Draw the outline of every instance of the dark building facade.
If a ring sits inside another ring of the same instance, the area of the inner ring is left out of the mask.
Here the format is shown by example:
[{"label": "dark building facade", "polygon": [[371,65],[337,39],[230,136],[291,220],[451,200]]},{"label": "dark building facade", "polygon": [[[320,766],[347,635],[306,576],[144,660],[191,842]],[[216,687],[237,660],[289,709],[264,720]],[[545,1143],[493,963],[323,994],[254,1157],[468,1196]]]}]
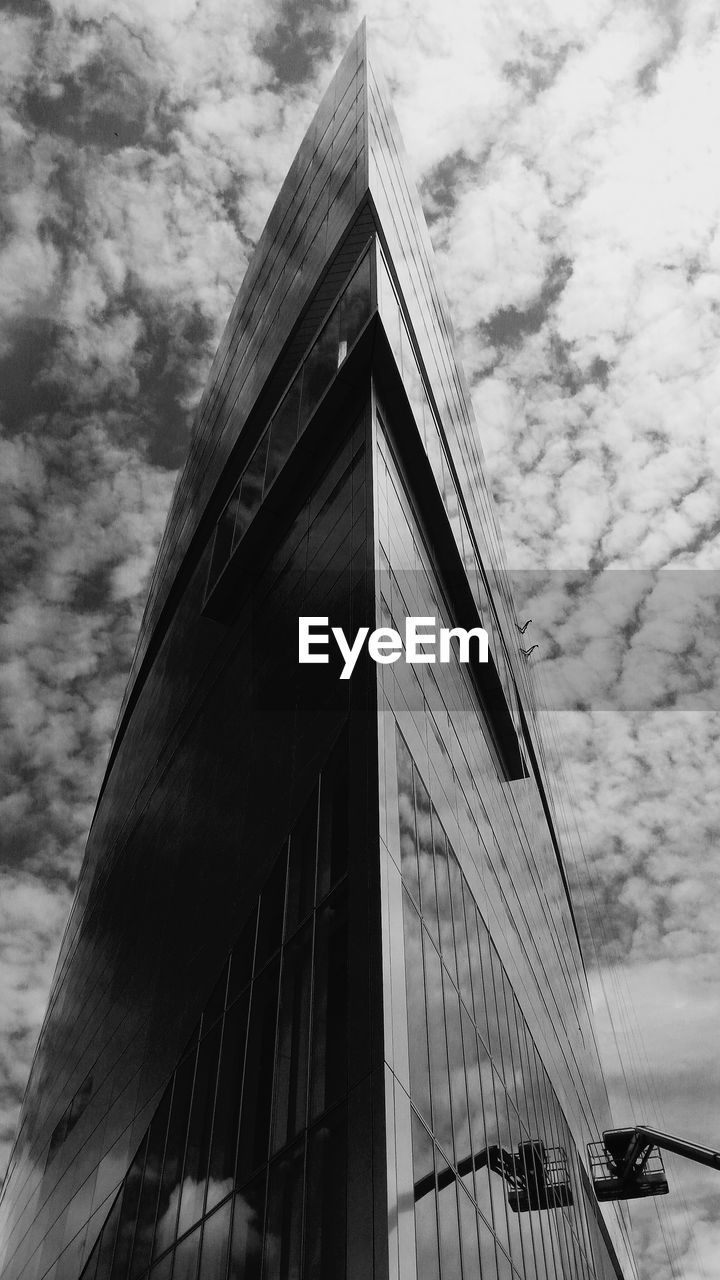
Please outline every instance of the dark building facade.
[{"label": "dark building facade", "polygon": [[[3,1192],[3,1280],[311,1280],[630,1279],[635,1272],[619,1207],[598,1208],[588,1176],[584,1145],[610,1123],[590,1017],[588,989],[562,857],[559,824],[472,414],[417,195],[406,177],[397,130],[361,27],[345,57],[295,159],[245,277],[199,409],[189,457],[176,489]],[[374,664],[365,653],[347,681],[331,645],[328,665],[298,664],[298,617],[326,617],[349,636],[361,626],[403,628],[407,616],[434,617],[438,626],[486,628],[490,662]]]}]

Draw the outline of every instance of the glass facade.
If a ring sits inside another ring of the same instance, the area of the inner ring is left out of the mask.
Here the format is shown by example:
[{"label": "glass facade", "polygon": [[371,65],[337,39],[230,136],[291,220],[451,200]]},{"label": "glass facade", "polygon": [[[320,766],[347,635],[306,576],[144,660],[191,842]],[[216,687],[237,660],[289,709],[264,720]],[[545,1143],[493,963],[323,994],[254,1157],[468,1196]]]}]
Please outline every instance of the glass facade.
[{"label": "glass facade", "polygon": [[[200,406],[189,459],[178,483],[44,1024],[2,1202],[4,1280],[622,1280],[635,1274],[620,1207],[598,1208],[583,1161],[585,1146],[609,1121],[582,963],[534,711],[473,420],[416,195],[405,176],[397,130],[361,27],[342,62],[283,186],[234,307]],[[407,616],[433,616],[439,626],[483,625],[489,636],[490,662],[374,665],[365,654],[345,682],[337,652],[324,667],[298,665],[298,616],[324,617],[351,637],[361,626],[403,626]]]},{"label": "glass facade", "polygon": [[[402,858],[403,914],[413,1136],[413,1169],[418,1273],[437,1272],[436,1255],[440,1228],[452,1235],[452,1258],[461,1250],[465,1275],[501,1276],[513,1261],[521,1275],[595,1276],[582,1190],[577,1179],[578,1154],[553,1089],[492,940],[408,748],[397,731],[398,812]],[[459,1270],[440,1249],[440,1274]]]},{"label": "glass facade", "polygon": [[[585,1136],[603,1124],[602,1079],[591,1029],[584,977],[568,900],[531,771],[512,781],[503,766],[480,677],[456,660],[447,665],[397,663],[379,668],[381,860],[384,868],[387,989],[386,1050],[396,1124],[387,1159],[396,1176],[389,1189],[391,1212],[399,1218],[395,1275],[565,1277],[611,1277],[621,1274],[616,1256],[624,1241],[620,1223],[617,1248],[605,1238],[581,1163]],[[408,418],[393,422],[391,387],[385,377],[376,398],[377,601],[380,624],[402,631],[405,616],[434,617],[439,625],[455,624],[452,565],[438,563],[428,511],[413,504],[411,456],[399,452],[408,435]],[[403,1114],[412,1139],[399,1141],[397,1118]],[[412,1222],[405,1207],[411,1196],[415,1206]]]},{"label": "glass facade", "polygon": [[347,1165],[347,854],[347,739],[343,734],[281,851],[229,956],[139,1148],[83,1272],[83,1280],[105,1277],[194,1277],[199,1265],[202,1277],[283,1277],[302,1273],[328,1279],[344,1272]]},{"label": "glass facade", "polygon": [[310,347],[244,468],[221,515],[215,532],[208,585],[209,593],[230,559],[309,421],[370,316],[371,304],[370,254],[368,250],[354,271]]}]

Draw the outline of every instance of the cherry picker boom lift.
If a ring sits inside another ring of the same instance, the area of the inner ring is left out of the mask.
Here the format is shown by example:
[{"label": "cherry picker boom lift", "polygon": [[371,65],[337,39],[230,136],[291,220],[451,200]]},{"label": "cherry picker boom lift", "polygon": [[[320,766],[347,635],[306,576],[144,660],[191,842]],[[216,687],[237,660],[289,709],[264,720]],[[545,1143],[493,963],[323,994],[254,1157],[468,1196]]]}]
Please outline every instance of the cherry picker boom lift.
[{"label": "cherry picker boom lift", "polygon": [[666,1194],[668,1189],[660,1148],[720,1170],[720,1153],[642,1125],[605,1131],[602,1136],[602,1142],[588,1144],[588,1154],[594,1188],[598,1201],[624,1200]]},{"label": "cherry picker boom lift", "polygon": [[[622,1200],[667,1194],[668,1189],[660,1148],[720,1170],[720,1153],[642,1125],[605,1131],[600,1142],[588,1144],[588,1155],[594,1189],[598,1202]],[[446,1165],[440,1173],[432,1171],[415,1182],[414,1197],[417,1201],[433,1190],[438,1190],[471,1171],[486,1166],[506,1183],[508,1203],[515,1213],[569,1207],[573,1202],[566,1154],[562,1147],[548,1148],[539,1140],[522,1142],[515,1153],[497,1145],[491,1145],[459,1160],[456,1169]]]}]

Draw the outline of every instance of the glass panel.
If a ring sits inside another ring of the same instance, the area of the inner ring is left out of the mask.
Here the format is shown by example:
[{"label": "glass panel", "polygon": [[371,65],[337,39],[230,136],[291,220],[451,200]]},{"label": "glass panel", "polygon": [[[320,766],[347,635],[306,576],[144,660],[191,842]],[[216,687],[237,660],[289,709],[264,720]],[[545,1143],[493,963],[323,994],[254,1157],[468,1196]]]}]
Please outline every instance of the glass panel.
[{"label": "glass panel", "polygon": [[427,935],[423,936],[425,966],[427,1013],[433,1123],[432,1128],[436,1139],[448,1153],[452,1153],[452,1129],[442,984],[442,968],[439,957]]},{"label": "glass panel", "polygon": [[261,1265],[263,1230],[265,1203],[265,1186],[266,1176],[264,1172],[234,1197],[232,1238],[230,1262],[230,1280],[259,1280]]},{"label": "glass panel", "polygon": [[413,1110],[411,1110],[413,1176],[416,1200],[420,1199],[428,1192],[435,1189],[435,1167],[434,1146],[430,1135]]},{"label": "glass panel", "polygon": [[472,990],[467,933],[464,910],[462,872],[455,857],[449,848],[448,867],[453,917],[458,978],[458,983],[461,995],[468,1009],[472,1009]]},{"label": "glass panel", "polygon": [[339,306],[336,306],[307,356],[304,364],[300,418],[300,430],[302,431],[333,378],[338,366],[340,322]]},{"label": "glass panel", "polygon": [[206,1220],[203,1227],[202,1246],[199,1280],[223,1280],[226,1276],[230,1238],[232,1200],[228,1200],[223,1207]]},{"label": "glass panel", "polygon": [[401,306],[399,312],[399,347],[400,351],[399,368],[404,376],[408,366],[412,357],[406,325]]},{"label": "glass panel", "polygon": [[171,1251],[159,1262],[155,1264],[150,1272],[150,1280],[170,1280],[172,1271],[173,1255]]},{"label": "glass panel", "polygon": [[321,774],[318,843],[317,901],[321,901],[324,896],[344,873],[347,867],[349,806],[347,788],[347,743],[344,734],[334,752],[331,760]]},{"label": "glass panel", "polygon": [[[512,1255],[514,1260],[521,1256],[524,1260],[525,1273],[529,1280],[541,1277],[541,1271],[538,1269],[531,1229],[531,1215],[527,1212],[515,1212],[509,1199],[508,1223],[510,1227]],[[507,1109],[508,1131],[505,1146],[514,1155],[521,1155],[519,1150],[522,1139],[518,1116],[506,1093],[505,1105]],[[525,1168],[521,1157],[520,1160],[521,1182],[523,1179]],[[498,1109],[502,1105],[498,1089],[496,1094]],[[512,1193],[514,1189],[508,1184],[508,1194]]]},{"label": "glass panel", "polygon": [[430,433],[435,433],[434,419],[427,392],[424,383],[420,380],[417,397],[413,407],[417,424],[427,453]]},{"label": "glass panel", "polygon": [[480,1267],[476,1274],[484,1280],[498,1280],[498,1270],[496,1256],[495,1239],[489,1228],[482,1219],[478,1217],[478,1233],[480,1253]]},{"label": "glass panel", "polygon": [[317,1116],[347,1092],[347,916],[345,890],[341,887],[317,913],[313,993],[312,1042],[311,1116]]},{"label": "glass panel", "polygon": [[[442,475],[441,488],[441,495],[445,509],[449,513],[451,509],[451,503],[455,501],[454,486],[451,477],[451,473],[446,455],[443,451],[440,458]],[[441,415],[442,413],[442,404],[441,406]]]},{"label": "glass panel", "polygon": [[178,1224],[178,1235],[183,1234],[200,1218],[203,1212],[210,1148],[212,1121],[220,1046],[221,1025],[217,1023],[200,1044],[196,1071],[184,1169]]},{"label": "glass panel", "polygon": [[437,1167],[438,1183],[438,1202],[439,1234],[442,1280],[461,1280],[460,1242],[456,1183],[452,1171],[438,1153]]},{"label": "glass panel", "polygon": [[[95,1280],[98,1265],[101,1237],[98,1238],[90,1256],[81,1273],[80,1280]],[[51,1276],[55,1274],[53,1270]]]},{"label": "glass panel", "polygon": [[492,980],[491,951],[489,936],[485,925],[480,916],[476,913],[480,961],[478,968],[482,981],[483,1000],[479,999],[480,991],[474,986],[475,1011],[477,1027],[484,1042],[494,1059],[499,1063],[500,1059],[500,1042],[498,1030]]},{"label": "glass panel", "polygon": [[[488,1124],[488,1136],[492,1145],[495,1143],[509,1153],[514,1153],[517,1146],[517,1125],[511,1126],[507,1094],[497,1073],[492,1071],[494,1090],[496,1127],[494,1138],[490,1133]],[[508,1195],[512,1188],[503,1178],[502,1188],[506,1209],[506,1216],[510,1256],[522,1273],[523,1267],[523,1257],[519,1215],[513,1211],[507,1202]],[[488,1091],[486,1098],[493,1096]]]},{"label": "glass panel", "polygon": [[308,923],[296,938],[287,946],[283,954],[277,1057],[276,1062],[273,1137],[273,1150],[277,1150],[293,1138],[306,1122],[308,1064],[310,1020],[310,986],[312,959],[312,921]]},{"label": "glass panel", "polygon": [[517,1042],[519,1053],[520,1071],[522,1078],[522,1091],[519,1101],[519,1109],[521,1120],[527,1116],[527,1128],[532,1140],[543,1141],[543,1130],[542,1117],[538,1108],[529,1061],[524,1020],[515,999],[513,998],[514,1011],[516,1020]]},{"label": "glass panel", "polygon": [[233,548],[238,544],[248,527],[262,500],[263,485],[268,446],[268,434],[266,430],[249,461],[242,476],[240,486],[240,495],[233,538]]},{"label": "glass panel", "polygon": [[221,1056],[213,1128],[207,1196],[207,1210],[213,1209],[232,1189],[238,1129],[250,992],[246,989],[243,994],[228,1011],[223,1024]]},{"label": "glass panel", "polygon": [[[347,286],[341,301],[340,324],[340,354],[343,358],[351,348],[370,314],[370,256],[366,254]],[[345,349],[343,353],[343,343],[345,343]]]},{"label": "glass panel", "polygon": [[202,1032],[203,1036],[223,1012],[225,1005],[230,960],[229,956],[221,974],[203,1010]]},{"label": "glass panel", "polygon": [[415,810],[417,837],[417,849],[419,868],[420,898],[423,920],[430,931],[436,944],[440,945],[435,881],[431,815],[431,804],[428,792],[418,772],[414,769]]},{"label": "glass panel", "polygon": [[422,933],[420,919],[406,891],[403,891],[403,909],[409,1057],[411,1097],[428,1126],[432,1128],[432,1117],[430,1105],[430,1082],[428,1052],[428,1039],[425,1004],[425,988],[423,968]]},{"label": "glass panel", "polygon": [[243,928],[231,954],[230,971],[227,1000],[229,1006],[251,980],[253,969],[257,915],[256,907],[251,916]]},{"label": "glass panel", "polygon": [[292,831],[290,838],[290,846],[285,936],[289,937],[313,908],[315,889],[315,870],[317,835],[318,792],[316,788],[310,797]]},{"label": "glass panel", "polygon": [[263,492],[266,493],[291,452],[297,440],[302,376],[302,368],[295,377],[274,415],[269,428],[269,442]]},{"label": "glass panel", "polygon": [[242,1104],[242,1112],[238,1150],[237,1182],[242,1182],[250,1172],[268,1159],[270,1116],[277,1008],[279,964],[277,959],[253,982]]},{"label": "glass panel", "polygon": [[240,484],[238,483],[221,515],[216,528],[211,561],[208,588],[212,587],[216,581],[230,556],[233,544],[233,536],[238,508]]},{"label": "glass panel", "polygon": [[111,1266],[115,1245],[122,1202],[122,1194],[119,1194],[103,1229],[100,1242],[97,1273],[102,1280],[111,1274]]},{"label": "glass panel", "polygon": [[390,296],[393,292],[384,256],[380,248],[379,242],[376,242],[377,280],[378,304],[381,314],[386,310],[390,302]]},{"label": "glass panel", "polygon": [[[528,1056],[524,1022],[516,1001],[514,1001],[521,1064],[524,1081],[523,1101],[530,1135],[533,1140],[542,1143],[546,1148],[550,1145],[545,1141],[542,1114],[538,1109]],[[553,1240],[553,1221],[557,1215],[542,1212],[538,1215],[546,1266],[551,1275],[557,1274],[558,1262],[556,1256],[556,1247]],[[521,1122],[524,1117],[521,1109]]]},{"label": "glass panel", "polygon": [[417,1260],[417,1275],[425,1280],[439,1280],[440,1271],[439,1265],[437,1211],[434,1166],[434,1147],[424,1128],[413,1113],[412,1118],[412,1140],[415,1193],[415,1225]]},{"label": "glass panel", "polygon": [[480,1260],[478,1236],[478,1216],[475,1207],[459,1185],[458,1190],[458,1199],[463,1275],[468,1278],[480,1276]]},{"label": "glass panel", "polygon": [[142,1187],[140,1198],[131,1269],[130,1276],[138,1276],[150,1265],[155,1220],[170,1109],[171,1087],[168,1087],[150,1126]]},{"label": "glass panel", "polygon": [[504,1252],[498,1248],[496,1252],[497,1260],[497,1264],[498,1280],[516,1280],[517,1273],[513,1271],[510,1263]]},{"label": "glass panel", "polygon": [[255,972],[259,972],[266,960],[281,946],[284,909],[287,859],[287,846],[285,846],[277,859],[262,891],[260,903],[258,932],[255,959]]},{"label": "glass panel", "polygon": [[460,1006],[457,992],[447,976],[443,974],[447,1044],[450,1079],[450,1085],[456,1162],[465,1159],[471,1154],[471,1144],[468,1117],[468,1109],[460,1018]]},{"label": "glass panel", "polygon": [[512,1073],[512,1066],[510,1058],[509,1032],[506,1020],[502,987],[502,968],[495,949],[491,945],[491,964],[493,979],[492,987],[486,981],[486,1005],[489,1020],[495,1012],[501,1060],[496,1063],[506,1081],[510,1081]]},{"label": "glass panel", "polygon": [[427,422],[427,454],[438,488],[442,494],[443,463],[442,458],[442,444],[434,415],[428,402],[428,407],[429,418]]},{"label": "glass panel", "polygon": [[172,1276],[174,1280],[195,1280],[197,1271],[200,1239],[200,1229],[198,1228],[182,1241],[175,1250]]},{"label": "glass panel", "polygon": [[[538,1056],[536,1054],[537,1068],[546,1119],[548,1145],[555,1147],[562,1146],[569,1152],[569,1146],[561,1139],[559,1126],[562,1122],[557,1101],[544,1068]],[[573,1250],[568,1221],[569,1210],[559,1210],[552,1214],[552,1219],[556,1228],[559,1255],[565,1260],[563,1264],[567,1274],[572,1275],[575,1270]]]},{"label": "glass panel", "polygon": [[263,1280],[298,1280],[300,1273],[302,1233],[304,1141],[300,1141],[289,1153],[269,1167],[268,1201],[263,1264]]},{"label": "glass panel", "polygon": [[344,1105],[338,1108],[309,1134],[306,1183],[307,1191],[304,1258],[305,1262],[305,1275],[313,1280],[343,1280],[346,1273],[347,1155],[347,1133],[346,1110]]},{"label": "glass panel", "polygon": [[475,1173],[463,1174],[463,1181],[467,1189],[472,1192],[474,1183],[475,1199],[488,1222],[492,1223],[492,1213],[488,1163],[488,1156],[478,1054],[478,1043],[474,1027],[465,1011],[461,1007],[461,1017],[469,1112],[470,1139]]},{"label": "glass panel", "polygon": [[[528,1270],[528,1274],[541,1280],[545,1280],[548,1276],[543,1239],[540,1223],[540,1214],[535,1209],[518,1215],[523,1239],[523,1245],[525,1258],[532,1257],[532,1265]],[[527,1181],[527,1168],[526,1149],[521,1147],[519,1152],[520,1156],[520,1166]]]},{"label": "glass panel", "polygon": [[404,324],[401,330],[403,365],[403,380],[412,411],[420,436],[424,444],[425,436],[425,427],[424,422],[427,399],[417,362]]},{"label": "glass panel", "polygon": [[402,368],[402,359],[400,341],[400,330],[401,322],[398,302],[388,273],[382,255],[378,252],[378,287],[380,315],[398,368]]},{"label": "glass panel", "polygon": [[420,909],[418,860],[417,853],[414,805],[412,759],[403,738],[398,732],[396,739],[397,749],[398,795],[401,854],[401,867],[403,880],[416,906]]},{"label": "glass panel", "polygon": [[401,311],[400,316],[400,344],[401,348],[403,381],[414,415],[420,419],[420,427],[422,431],[422,410],[417,407],[421,402],[421,381],[415,357],[404,318]]},{"label": "glass panel", "polygon": [[[477,1038],[479,1072],[481,1083],[481,1094],[483,1101],[483,1119],[485,1130],[485,1142],[488,1153],[488,1182],[491,1205],[491,1212],[485,1215],[492,1222],[497,1235],[506,1248],[510,1248],[507,1222],[508,1214],[504,1181],[500,1167],[496,1163],[490,1164],[490,1149],[503,1145],[503,1133],[507,1126],[501,1127],[498,1123],[495,1088],[496,1077],[488,1054],[480,1038]],[[476,1184],[479,1204],[481,1193],[484,1199],[484,1188],[481,1179],[476,1176]]]},{"label": "glass panel", "polygon": [[68,1111],[65,1132],[65,1136],[70,1133],[72,1129],[80,1118],[85,1110],[92,1094],[93,1084],[93,1080],[92,1076],[88,1076],[83,1082],[73,1098]]},{"label": "glass panel", "polygon": [[123,1193],[119,1227],[116,1244],[112,1270],[113,1278],[122,1276],[123,1280],[127,1274],[133,1242],[147,1142],[147,1135],[126,1176]]},{"label": "glass panel", "polygon": [[481,967],[480,947],[478,937],[478,917],[476,905],[466,882],[463,882],[463,891],[472,991],[472,1002],[467,1006],[483,1035],[486,1021],[483,981]]},{"label": "glass panel", "polygon": [[525,1087],[521,1047],[519,1039],[516,1017],[516,1003],[514,993],[507,977],[503,973],[503,993],[505,998],[506,1016],[509,1033],[511,1056],[513,1064],[513,1072],[510,1087],[511,1096],[516,1103],[522,1120],[527,1113],[530,1105],[525,1098]]},{"label": "glass panel", "polygon": [[453,978],[457,981],[457,968],[450,893],[447,845],[445,834],[433,809],[433,842],[439,928],[442,956]]}]

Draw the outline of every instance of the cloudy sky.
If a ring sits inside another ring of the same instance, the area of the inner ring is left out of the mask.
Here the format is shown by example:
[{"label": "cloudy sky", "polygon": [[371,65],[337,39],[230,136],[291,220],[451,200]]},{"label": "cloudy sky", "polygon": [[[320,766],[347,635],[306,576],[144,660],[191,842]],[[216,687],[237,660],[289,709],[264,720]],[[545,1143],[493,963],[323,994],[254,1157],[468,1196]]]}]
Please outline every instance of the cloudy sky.
[{"label": "cloudy sky", "polygon": [[[720,985],[717,962],[720,733],[720,179],[720,33],[715,0],[385,0],[293,4],[228,0],[10,0],[0,18],[2,205],[0,253],[0,517],[4,589],[0,634],[1,744],[0,1019],[9,1029],[0,1046],[0,1166],[5,1162],[177,468],[186,453],[192,412],[250,253],[319,97],[364,11],[375,28],[454,316],[523,615],[534,618],[527,635],[576,796],[580,830],[574,874],[583,887],[596,943],[593,981],[620,1121],[660,1118],[667,1130],[720,1146],[717,1112]],[[720,1275],[720,1181],[678,1161],[671,1176],[690,1206],[687,1218],[678,1195],[635,1213],[643,1278],[689,1280]]]}]

